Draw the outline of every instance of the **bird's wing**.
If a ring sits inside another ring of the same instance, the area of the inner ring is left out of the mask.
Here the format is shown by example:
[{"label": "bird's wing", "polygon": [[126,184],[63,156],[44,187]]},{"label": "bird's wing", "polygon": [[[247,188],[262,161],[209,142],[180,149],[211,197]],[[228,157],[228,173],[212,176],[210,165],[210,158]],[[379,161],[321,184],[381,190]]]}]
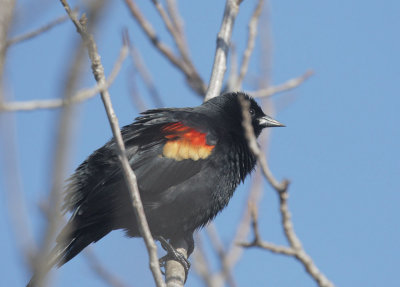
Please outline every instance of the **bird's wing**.
[{"label": "bird's wing", "polygon": [[[216,132],[210,128],[209,120],[203,116],[189,111],[160,109],[147,111],[132,124],[123,128],[122,133],[129,161],[137,177],[140,193],[144,204],[152,205],[158,194],[162,193],[172,186],[182,183],[196,174],[203,168],[211,155],[217,143]],[[117,196],[123,198],[122,193],[126,193],[124,181],[121,168],[115,152],[116,144],[113,138],[104,146],[96,151],[79,167],[71,178],[69,187],[65,196],[64,209],[74,211],[84,205],[88,210],[88,205],[96,206],[96,210],[106,207],[108,203],[115,201]]]}]

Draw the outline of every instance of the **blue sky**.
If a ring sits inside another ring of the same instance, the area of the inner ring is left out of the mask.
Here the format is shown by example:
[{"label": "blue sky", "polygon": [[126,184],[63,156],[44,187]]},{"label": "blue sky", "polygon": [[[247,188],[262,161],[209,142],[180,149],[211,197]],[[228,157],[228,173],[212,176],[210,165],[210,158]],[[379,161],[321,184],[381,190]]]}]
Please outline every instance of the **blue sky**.
[{"label": "blue sky", "polygon": [[[270,69],[271,84],[278,84],[312,69],[316,73],[296,90],[274,97],[277,113],[275,117],[288,127],[273,131],[268,153],[271,168],[278,179],[290,178],[290,203],[295,229],[305,248],[320,269],[338,286],[395,286],[399,284],[396,271],[400,263],[399,189],[400,159],[399,154],[400,138],[399,119],[400,41],[398,36],[400,1],[307,1],[271,1],[266,5],[270,26],[262,22],[259,33],[269,33],[271,38],[270,67],[260,67],[260,49],[256,48],[244,89],[253,89],[251,78],[262,69]],[[14,168],[0,163],[0,187],[3,192],[7,187],[6,182],[19,183],[27,202],[30,228],[36,241],[40,240],[45,221],[37,206],[49,191],[53,147],[58,111],[33,111],[1,116],[1,159],[11,155],[13,149],[18,153],[17,162],[22,179],[15,178]],[[10,98],[21,100],[56,98],[60,96],[63,79],[77,35],[72,23],[68,22],[33,40],[11,47],[8,55],[6,84]],[[183,76],[158,54],[129,15],[122,1],[114,1],[106,8],[96,38],[107,74],[110,70],[121,46],[121,30],[127,26],[134,43],[140,50],[164,101],[170,106],[193,106],[201,103],[201,98],[193,94],[185,84]],[[224,2],[210,1],[180,1],[179,7],[184,19],[186,32],[194,63],[204,80],[208,82],[214,54],[216,34],[220,26]],[[246,251],[234,274],[239,286],[316,286],[295,259],[254,249]],[[151,286],[152,282],[142,240],[125,238],[122,232],[114,232],[94,245],[93,249],[104,264],[132,286]],[[97,96],[74,110],[78,123],[71,149],[66,177],[93,151],[110,138],[111,132],[100,100]],[[2,244],[2,255],[0,259],[0,286],[23,286],[30,277],[22,262],[10,224],[5,193],[0,192],[0,237]],[[58,1],[41,1],[47,8],[32,8],[28,1],[19,1],[17,9],[18,19],[11,35],[18,35],[48,22],[65,13]],[[138,113],[129,94],[132,66],[128,59],[111,90],[112,100],[121,125],[129,124]],[[276,243],[286,244],[280,228],[277,197],[267,185],[260,207],[260,224],[262,238]],[[93,275],[84,256],[80,255],[60,269],[54,279],[55,286],[106,286]],[[246,189],[239,188],[227,209],[215,221],[225,243],[231,238],[246,196]],[[239,52],[243,51],[247,38],[247,23],[256,2],[247,0],[242,3],[232,37]],[[139,6],[154,25],[163,41],[171,42],[153,6],[140,1]],[[87,64],[87,75],[82,79],[81,88],[94,84]],[[193,272],[188,279],[187,286],[203,286]],[[137,82],[139,91],[146,95],[143,84]],[[12,136],[16,146],[6,146]],[[4,126],[15,126],[15,135]],[[147,106],[153,107],[152,101],[146,99]]]}]

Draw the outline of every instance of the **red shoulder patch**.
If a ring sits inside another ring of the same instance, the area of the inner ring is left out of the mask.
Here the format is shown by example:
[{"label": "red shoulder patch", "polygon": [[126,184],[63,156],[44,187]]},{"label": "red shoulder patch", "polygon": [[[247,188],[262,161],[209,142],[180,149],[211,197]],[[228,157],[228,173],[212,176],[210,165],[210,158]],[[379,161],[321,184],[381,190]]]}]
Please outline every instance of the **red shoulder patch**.
[{"label": "red shoulder patch", "polygon": [[190,159],[194,160],[203,159],[207,158],[211,153],[215,146],[207,144],[206,137],[206,133],[200,132],[193,128],[185,126],[180,122],[169,124],[164,126],[162,130],[165,134],[165,136],[168,140],[164,146],[163,151],[163,156],[165,157],[172,158],[178,161],[186,159]]}]

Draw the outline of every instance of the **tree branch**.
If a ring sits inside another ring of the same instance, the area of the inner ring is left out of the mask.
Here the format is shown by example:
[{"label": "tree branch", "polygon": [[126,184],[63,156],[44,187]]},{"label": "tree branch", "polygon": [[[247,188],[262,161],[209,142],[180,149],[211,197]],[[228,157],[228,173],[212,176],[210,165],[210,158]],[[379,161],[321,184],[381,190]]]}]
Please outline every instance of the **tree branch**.
[{"label": "tree branch", "polygon": [[200,233],[196,233],[195,237],[196,247],[193,254],[194,258],[193,266],[196,272],[200,277],[203,281],[205,285],[209,287],[213,287],[216,286],[215,281],[211,270],[209,261],[207,260],[206,253],[204,249],[202,238],[201,239]]},{"label": "tree branch", "polygon": [[297,87],[305,81],[315,73],[311,70],[309,70],[299,77],[291,79],[277,86],[271,86],[267,88],[256,91],[250,92],[247,93],[254,97],[270,97],[276,94],[287,91],[291,90]]},{"label": "tree branch", "polygon": [[221,271],[223,278],[225,278],[229,286],[234,287],[238,286],[237,285],[233,276],[231,268],[229,261],[225,260],[227,259],[227,252],[224,247],[219,236],[215,226],[212,222],[206,228],[207,233],[210,239],[210,241],[216,251],[220,261],[221,265]]},{"label": "tree branch", "polygon": [[139,25],[150,40],[157,49],[175,66],[180,69],[187,72],[187,68],[184,66],[182,61],[176,57],[171,49],[167,45],[160,41],[155,31],[150,22],[148,22],[134,2],[130,0],[125,0],[125,4],[126,3],[131,13],[133,18],[137,21]]},{"label": "tree branch", "polygon": [[[183,72],[186,77],[187,81],[194,91],[198,93],[199,95],[204,96],[206,90],[206,86],[198,74],[193,65],[186,62],[177,57],[170,48],[164,43],[160,41],[154,29],[151,24],[143,15],[136,4],[131,0],[125,0],[133,18],[137,21],[139,25],[152,43],[173,65]],[[167,28],[170,24],[170,20],[166,20],[168,24],[166,22]],[[177,43],[180,43],[180,40],[177,40],[174,38]],[[178,48],[183,45],[177,44]],[[164,17],[164,10],[162,9]],[[174,37],[174,34],[170,34]],[[190,59],[188,62],[191,63]],[[156,3],[159,1],[155,1]],[[174,30],[173,28],[170,29]]]},{"label": "tree branch", "polygon": [[182,57],[185,63],[190,65],[191,63],[188,52],[187,47],[183,41],[183,38],[179,31],[177,30],[172,21],[160,2],[157,0],[152,0],[152,1],[164,23],[167,29],[173,38],[178,49],[178,50]]},{"label": "tree branch", "polygon": [[164,104],[157,90],[156,86],[150,73],[146,66],[144,61],[139,52],[135,47],[130,40],[129,34],[126,29],[123,34],[124,36],[124,40],[129,49],[132,61],[135,68],[142,79],[156,107],[164,107]]},{"label": "tree branch", "polygon": [[96,274],[107,284],[112,287],[129,287],[113,274],[106,269],[101,263],[94,253],[90,248],[86,248],[85,251],[84,250],[89,265]]},{"label": "tree branch", "polygon": [[101,84],[97,83],[93,88],[86,89],[79,91],[74,95],[69,98],[58,99],[44,100],[23,101],[5,102],[0,102],[0,112],[2,111],[7,112],[26,111],[43,109],[47,109],[60,108],[71,104],[75,104],[89,99],[102,92],[108,89],[112,84],[119,73],[123,63],[126,58],[128,54],[128,48],[125,46],[123,46],[111,72],[105,83]]},{"label": "tree branch", "polygon": [[[136,177],[129,164],[126,154],[125,148],[118,121],[111,103],[109,92],[106,90],[101,93],[102,98],[112,130],[117,146],[117,152],[123,171],[124,177],[127,183],[129,192],[131,196],[133,208],[135,212],[140,233],[144,240],[148,251],[150,263],[150,268],[153,274],[154,279],[157,286],[166,286],[162,278],[157,255],[157,247],[153,239],[146,219],[137,184]],[[102,85],[106,82],[104,74],[104,70],[99,55],[97,51],[97,47],[92,35],[88,33],[85,26],[86,19],[83,16],[80,21],[73,15],[69,6],[66,0],[60,0],[66,11],[69,16],[70,17],[87,48],[92,65],[92,71],[97,82]]]},{"label": "tree branch", "polygon": [[[167,286],[168,287],[183,287],[186,280],[186,276],[185,271],[182,265],[182,264],[177,261],[173,260],[168,260],[166,261],[165,270],[165,279]],[[187,249],[188,251],[188,246],[185,240],[183,239],[182,239],[177,242],[174,242],[174,246],[172,246],[186,258],[188,258]]]},{"label": "tree branch", "polygon": [[257,31],[259,19],[261,14],[264,1],[265,0],[259,0],[253,13],[248,25],[248,31],[249,29],[248,37],[247,46],[242,59],[240,70],[236,85],[236,90],[241,89],[242,83],[246,74],[247,74],[249,64],[252,53],[255,45],[255,41],[257,36]]},{"label": "tree branch", "polygon": [[254,237],[253,241],[249,243],[236,243],[239,245],[243,247],[259,247],[261,248],[270,250],[271,252],[288,255],[292,256],[295,255],[295,254],[292,248],[289,248],[284,246],[280,246],[270,243],[263,241],[262,240],[260,236],[258,225],[258,215],[257,208],[255,204],[250,204],[249,202],[249,207],[251,215],[252,220],[252,224],[251,224],[253,229]]},{"label": "tree branch", "polygon": [[31,224],[27,209],[27,201],[24,196],[20,163],[20,158],[18,154],[19,145],[17,143],[16,118],[14,114],[0,115],[0,156],[2,160],[0,164],[2,164],[4,189],[2,191],[5,201],[5,209],[9,212],[5,216],[9,218],[9,223],[12,235],[18,249],[19,254],[26,266],[28,270],[32,270],[32,259],[36,248],[32,234]]},{"label": "tree branch", "polygon": [[[48,255],[53,244],[54,238],[59,228],[62,217],[60,213],[60,207],[62,198],[61,193],[64,186],[64,180],[69,158],[69,152],[72,146],[71,138],[73,138],[72,134],[74,129],[76,117],[73,117],[73,106],[67,104],[61,111],[57,132],[53,161],[51,179],[51,188],[49,196],[49,204],[47,225],[40,248],[33,260],[34,276],[32,279],[34,284],[39,286],[43,286],[43,282],[44,276],[50,266],[48,260]],[[79,44],[75,51],[75,55],[71,61],[71,65],[66,76],[66,84],[64,90],[64,98],[68,99],[72,97],[81,77],[83,58],[85,54],[85,49],[83,44]],[[91,5],[89,11],[95,20],[98,19],[99,12],[104,5],[104,1],[98,1],[96,5]]]},{"label": "tree branch", "polygon": [[7,45],[7,37],[8,31],[12,21],[14,12],[15,0],[0,0],[0,5],[1,9],[0,10],[0,104],[3,100],[3,94],[4,90],[3,83],[3,77],[5,66],[6,54],[8,46]]},{"label": "tree branch", "polygon": [[[64,15],[60,17],[41,27],[35,30],[29,32],[22,35],[19,35],[12,38],[7,41],[7,45],[8,47],[12,45],[17,44],[22,42],[33,38],[53,28],[58,25],[63,23],[69,19],[68,15]],[[74,13],[77,13],[77,9],[73,9]]]},{"label": "tree branch", "polygon": [[205,101],[217,96],[220,94],[225,73],[227,65],[227,59],[232,32],[237,13],[238,13],[241,0],[227,0],[225,7],[224,15],[221,27],[217,37],[217,46],[215,54],[213,67],[210,80],[208,89],[205,97]]},{"label": "tree branch", "polygon": [[305,251],[301,243],[294,230],[287,202],[288,194],[289,181],[284,179],[281,183],[275,179],[270,171],[262,151],[258,147],[251,122],[251,118],[248,112],[250,103],[241,96],[240,101],[242,108],[242,112],[243,120],[242,125],[245,130],[245,134],[249,147],[261,165],[264,175],[275,190],[278,193],[280,201],[280,210],[282,218],[282,225],[287,239],[288,239],[290,247],[283,247],[264,242],[261,241],[258,229],[257,215],[255,209],[253,208],[252,222],[254,234],[254,240],[250,243],[240,243],[241,246],[248,247],[256,246],[277,253],[289,255],[293,256],[300,261],[312,278],[317,282],[320,287],[334,287],[333,283],[329,281],[327,277],[319,270],[309,255]]},{"label": "tree branch", "polygon": [[180,54],[180,55],[190,71],[190,74],[187,75],[187,79],[191,87],[203,97],[206,91],[206,86],[197,71],[190,57],[186,41],[184,34],[183,26],[181,21],[179,21],[180,17],[175,2],[173,3],[169,2],[168,5],[170,13],[172,13],[172,16],[177,18],[174,23],[161,4],[158,0],[152,0],[152,1],[160,15],[167,29],[171,35]]},{"label": "tree branch", "polygon": [[188,50],[186,40],[185,33],[184,35],[183,23],[182,18],[179,13],[176,0],[166,0],[168,14],[170,18],[175,29],[182,38],[186,50]]},{"label": "tree branch", "polygon": [[[62,200],[62,192],[64,184],[64,180],[70,156],[69,156],[72,146],[73,131],[76,126],[76,117],[74,117],[74,107],[71,105],[64,105],[60,112],[59,122],[55,131],[56,135],[55,142],[55,146],[52,159],[51,173],[49,177],[51,184],[51,188],[48,197],[48,206],[47,223],[39,249],[34,257],[32,261],[33,270],[34,277],[32,278],[35,286],[45,286],[45,276],[49,267],[48,256],[52,248],[54,239],[62,221],[62,217],[60,212],[60,208]],[[73,96],[73,91],[78,84],[82,69],[82,59],[84,56],[84,50],[83,45],[79,45],[72,60],[72,65],[68,71],[66,84],[62,98],[68,101]]]}]

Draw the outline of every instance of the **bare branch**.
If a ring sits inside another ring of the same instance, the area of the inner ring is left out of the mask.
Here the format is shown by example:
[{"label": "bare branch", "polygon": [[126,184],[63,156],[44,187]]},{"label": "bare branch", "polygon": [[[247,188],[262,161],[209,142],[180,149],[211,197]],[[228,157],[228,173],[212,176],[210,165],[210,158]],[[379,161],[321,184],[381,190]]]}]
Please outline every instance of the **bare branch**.
[{"label": "bare branch", "polygon": [[[51,188],[49,196],[49,207],[48,220],[42,243],[39,251],[34,258],[34,275],[32,279],[33,283],[39,286],[43,286],[43,280],[45,274],[51,266],[48,261],[48,255],[53,244],[54,238],[60,226],[62,217],[60,213],[60,207],[62,198],[61,193],[64,186],[64,179],[69,158],[69,153],[71,146],[72,133],[75,126],[75,120],[73,106],[67,104],[61,111],[59,125],[57,129],[56,145],[54,156],[53,171],[50,177],[52,179]],[[83,44],[79,44],[77,48],[66,77],[67,79],[63,98],[68,98],[72,97],[81,77],[83,58],[85,54],[85,49]],[[92,23],[97,19],[100,11],[104,5],[104,1],[99,1],[94,5],[90,6],[89,12],[95,20]]]},{"label": "bare branch", "polygon": [[[70,157],[69,154],[72,145],[71,142],[73,131],[76,125],[76,117],[74,117],[74,107],[70,105],[65,105],[60,113],[58,126],[56,130],[56,135],[55,146],[52,165],[52,173],[49,177],[51,181],[51,188],[48,197],[49,203],[47,223],[42,242],[40,248],[33,259],[34,275],[32,279],[35,285],[40,286],[44,286],[45,280],[45,276],[49,267],[48,258],[54,239],[62,221],[62,217],[60,213],[60,209],[62,198],[62,193],[64,182],[64,178],[67,171],[68,162]],[[84,55],[84,49],[80,46],[76,51],[73,63],[68,72],[68,78],[63,97],[63,99],[68,99],[73,95],[72,90],[75,89],[82,71],[82,59]]]},{"label": "bare branch", "polygon": [[224,278],[226,278],[227,282],[229,286],[233,287],[237,286],[237,285],[231,271],[230,265],[228,261],[226,260],[227,256],[227,253],[225,249],[223,244],[220,239],[217,231],[214,224],[210,223],[207,227],[206,231],[214,248],[217,252],[219,259],[221,263],[222,274]]},{"label": "bare branch", "polygon": [[155,31],[150,22],[148,22],[134,2],[130,0],[125,0],[125,4],[126,3],[133,17],[138,23],[139,25],[153,44],[173,65],[182,70],[187,72],[186,68],[181,60],[175,56],[173,52],[167,45],[160,41]]},{"label": "bare branch", "polygon": [[199,233],[198,232],[195,236],[196,247],[193,254],[194,258],[194,263],[193,265],[196,272],[201,278],[208,287],[213,287],[215,286],[212,272],[210,268],[210,264],[208,260],[207,259],[205,249],[204,251],[203,241]]},{"label": "bare branch", "polygon": [[111,72],[105,83],[101,84],[98,83],[92,88],[79,91],[73,96],[69,98],[60,99],[42,100],[6,102],[0,103],[0,111],[26,111],[43,109],[47,109],[60,108],[71,104],[75,104],[89,99],[102,92],[108,89],[112,84],[119,73],[123,63],[127,56],[128,52],[128,48],[125,46],[123,46]]},{"label": "bare branch", "polygon": [[[249,194],[246,201],[247,203],[244,208],[242,213],[241,218],[236,228],[236,232],[233,238],[230,242],[229,246],[226,251],[224,259],[225,263],[230,270],[232,270],[240,259],[244,251],[237,243],[246,240],[247,236],[251,230],[250,227],[252,218],[251,217],[251,210],[248,208],[251,206],[256,206],[261,199],[263,194],[263,177],[261,172],[258,168],[252,181]],[[260,140],[260,145],[262,148],[266,148],[269,138],[267,133],[264,133]],[[227,281],[227,279],[224,275],[223,270],[216,275],[215,276],[222,279],[220,281],[216,280],[218,282],[223,281]],[[219,286],[224,286],[220,284]]]},{"label": "bare branch", "polygon": [[243,247],[259,247],[265,249],[267,249],[275,253],[283,254],[292,256],[296,254],[295,253],[293,249],[288,247],[275,245],[271,243],[266,242],[261,239],[258,226],[258,220],[257,207],[253,204],[249,203],[249,207],[251,215],[252,221],[252,225],[254,236],[254,238],[252,242],[248,243],[236,243],[239,245]]},{"label": "bare branch", "polygon": [[128,34],[127,29],[123,34],[124,40],[129,49],[132,61],[138,73],[143,80],[144,83],[149,92],[150,96],[151,96],[156,107],[163,107],[164,104],[158,92],[155,84],[150,73],[145,64],[140,54],[138,49],[133,45]]},{"label": "bare branch", "polygon": [[261,14],[264,1],[265,0],[259,0],[253,13],[248,25],[248,29],[249,29],[247,45],[245,52],[244,52],[241,64],[240,71],[236,85],[236,90],[241,89],[242,83],[246,74],[247,73],[251,55],[253,51],[257,34],[257,31],[259,19]]},{"label": "bare branch", "polygon": [[265,157],[257,145],[256,139],[252,125],[250,115],[248,111],[250,103],[241,96],[240,101],[242,106],[243,126],[245,131],[245,135],[248,142],[249,147],[257,158],[262,168],[264,175],[279,195],[280,203],[280,210],[282,218],[282,224],[287,239],[288,239],[290,247],[285,248],[268,243],[259,244],[262,242],[258,231],[257,217],[255,211],[253,211],[253,229],[255,238],[252,243],[240,243],[241,247],[246,245],[250,247],[255,246],[278,253],[294,256],[302,263],[306,270],[317,283],[321,287],[334,287],[333,283],[329,281],[325,275],[320,271],[310,257],[303,248],[301,243],[294,230],[287,202],[289,181],[285,180],[280,183],[274,178],[268,167]]},{"label": "bare branch", "polygon": [[179,50],[184,62],[188,65],[191,70],[191,74],[186,76],[189,83],[195,92],[204,97],[207,90],[207,87],[203,80],[200,76],[195,67],[193,62],[190,57],[189,50],[183,26],[183,22],[178,10],[177,5],[175,0],[167,0],[167,10],[173,26],[176,32],[172,35]]},{"label": "bare branch", "polygon": [[105,283],[111,287],[126,287],[128,286],[113,274],[106,269],[101,263],[94,253],[90,248],[86,248],[84,252],[88,261],[89,265],[92,269]]},{"label": "bare branch", "polygon": [[237,88],[238,72],[238,56],[236,48],[236,47],[233,42],[231,45],[230,56],[230,63],[229,72],[227,77],[226,86],[225,88],[227,92],[241,90]]},{"label": "bare branch", "polygon": [[248,112],[249,106],[249,102],[242,97],[241,96],[240,101],[243,109],[242,113],[243,119],[243,123],[242,123],[245,133],[246,139],[248,140],[248,144],[251,151],[257,158],[259,162],[263,172],[268,181],[272,186],[275,189],[280,192],[285,191],[289,183],[286,179],[282,182],[278,182],[273,176],[266,161],[265,157],[263,153],[259,148],[255,137],[253,127],[248,123],[252,123],[251,122],[250,114]]},{"label": "bare branch", "polygon": [[[22,35],[17,36],[8,40],[7,42],[7,46],[9,46],[20,43],[27,40],[31,39],[51,29],[58,25],[63,23],[69,19],[68,15],[64,15],[39,28],[35,30],[29,32]],[[77,9],[74,9],[75,14],[77,11]]]},{"label": "bare branch", "polygon": [[[167,3],[170,15],[165,11],[161,3],[157,0],[152,0],[164,23],[167,29],[170,33],[173,38],[175,43],[182,58],[184,62],[188,67],[191,71],[188,79],[191,83],[191,87],[198,87],[199,91],[204,95],[206,88],[205,84],[199,75],[190,57],[189,52],[184,33],[183,26],[182,22],[177,9],[176,2],[170,1]],[[176,17],[175,22],[173,22],[173,17]]]},{"label": "bare branch", "polygon": [[295,78],[289,80],[284,83],[277,86],[271,86],[267,88],[256,91],[250,92],[248,92],[251,96],[256,97],[269,97],[279,93],[291,90],[297,87],[305,81],[315,73],[311,70],[309,70],[299,77]]},{"label": "bare branch", "polygon": [[182,36],[175,26],[160,2],[157,0],[152,0],[152,1],[161,17],[167,29],[172,36],[181,55],[185,63],[191,65],[191,61],[188,52],[187,47],[184,41]]},{"label": "bare branch", "polygon": [[[229,280],[227,277],[232,271],[235,265],[236,265],[244,251],[237,243],[245,240],[250,231],[251,213],[248,207],[250,204],[246,204],[241,217],[240,221],[237,226],[235,235],[234,236],[225,252],[222,257],[219,258],[221,266],[225,266],[221,270],[214,274],[210,275],[213,278],[208,281],[212,282],[212,285],[207,285],[214,287],[221,286],[225,286],[226,282],[229,284]],[[248,195],[246,202],[256,205],[260,200],[263,193],[262,184],[262,177],[261,172],[257,170]],[[261,146],[265,146],[267,143],[267,136],[262,138]],[[214,250],[219,249],[215,247],[218,244],[213,244]],[[218,236],[217,230],[215,228],[214,232]],[[199,259],[195,257],[194,264]],[[196,242],[196,248],[198,248],[198,242]],[[198,273],[199,270],[195,269]]]},{"label": "bare branch", "polygon": [[183,40],[183,44],[186,46],[185,49],[188,50],[184,33],[183,25],[183,21],[178,10],[177,4],[176,0],[168,0],[166,1],[167,5],[167,10],[170,18],[174,27],[180,36],[182,36]]},{"label": "bare branch", "polygon": [[[150,22],[146,20],[146,19],[140,11],[136,4],[131,0],[125,0],[125,4],[126,3],[133,17],[138,23],[149,39],[158,50],[176,67],[183,72],[189,84],[195,92],[202,96],[204,96],[206,89],[206,85],[200,77],[189,59],[188,53],[184,52],[182,55],[185,60],[186,57],[187,61],[183,60],[177,57],[169,47],[164,43],[160,41],[155,31]],[[174,36],[176,42],[179,49],[183,49],[183,44],[178,44],[182,41],[178,35],[176,40]],[[168,17],[162,8],[162,12],[165,17]],[[167,27],[170,26],[170,20],[165,20],[169,22],[168,23]],[[154,1],[157,3],[159,1]],[[173,36],[175,35],[171,33]],[[174,30],[173,28],[170,29]]]},{"label": "bare branch", "polygon": [[141,113],[142,112],[147,110],[147,106],[137,86],[136,79],[136,71],[132,71],[130,75],[128,75],[129,79],[127,82],[128,86],[129,93],[133,101],[133,103],[137,111]]},{"label": "bare branch", "polygon": [[240,0],[227,0],[225,7],[224,15],[221,27],[217,37],[217,46],[215,54],[213,67],[208,89],[205,97],[205,101],[217,96],[220,94],[225,73],[227,66],[227,58],[229,50],[230,41],[232,33],[233,27],[237,14],[239,10]]},{"label": "bare branch", "polygon": [[14,12],[15,0],[0,0],[0,8],[1,6],[0,13],[0,104],[3,100],[3,78],[4,70],[7,48],[7,37],[8,31],[12,21]]},{"label": "bare branch", "polygon": [[[173,260],[168,260],[166,261],[165,270],[165,278],[167,287],[183,287],[186,280],[186,274],[184,268],[180,262]],[[188,258],[187,249],[188,251],[188,246],[185,240],[183,239],[182,239],[177,242],[174,242],[174,246],[172,246],[186,258]]]},{"label": "bare branch", "polygon": [[316,281],[320,287],[334,287],[334,285],[317,267],[310,256],[306,253],[301,243],[294,230],[293,225],[291,218],[287,201],[289,196],[287,190],[279,193],[280,205],[280,209],[282,217],[282,225],[283,225],[286,237],[287,237],[291,247],[295,252],[295,256],[303,265],[306,270]]},{"label": "bare branch", "polygon": [[[101,93],[102,98],[117,146],[118,157],[122,166],[125,179],[127,183],[129,192],[133,202],[133,208],[135,212],[140,233],[144,240],[149,254],[150,264],[150,268],[153,274],[154,279],[157,286],[166,286],[162,278],[157,255],[157,247],[153,239],[146,219],[137,184],[136,177],[130,166],[128,161],[122,136],[120,131],[119,124],[111,103],[109,92],[106,90]],[[84,18],[79,21],[72,13],[70,8],[66,0],[60,0],[70,18],[76,27],[78,32],[81,36],[88,50],[90,59],[92,63],[92,71],[97,82],[101,85],[106,83],[103,67],[101,63],[100,57],[97,51],[97,47],[92,35],[87,32],[85,26],[80,23],[85,22]]]},{"label": "bare branch", "polygon": [[16,142],[16,117],[12,114],[0,115],[0,151],[3,167],[4,190],[2,192],[6,202],[5,204],[10,223],[11,233],[18,248],[21,257],[28,268],[32,270],[31,261],[36,248],[32,234],[30,218],[27,211],[26,199],[23,193],[21,169],[19,163],[18,150],[18,146]]},{"label": "bare branch", "polygon": [[[236,232],[232,240],[229,248],[226,254],[225,259],[231,270],[239,260],[242,254],[243,250],[242,248],[238,248],[237,242],[244,240],[249,232],[250,231],[249,224],[251,221],[251,216],[250,212],[247,207],[244,211],[240,221],[237,227]],[[256,175],[255,180],[257,181],[253,182],[253,187],[250,192],[247,202],[251,202],[254,203],[259,201],[261,197],[262,193],[261,185],[256,183],[261,179],[260,175]]]}]

